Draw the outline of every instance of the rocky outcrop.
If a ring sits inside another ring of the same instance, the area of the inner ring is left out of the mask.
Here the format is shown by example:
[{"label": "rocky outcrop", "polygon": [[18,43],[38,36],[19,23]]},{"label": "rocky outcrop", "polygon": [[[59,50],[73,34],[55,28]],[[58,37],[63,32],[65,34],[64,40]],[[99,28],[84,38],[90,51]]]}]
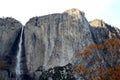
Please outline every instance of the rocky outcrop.
[{"label": "rocky outcrop", "polygon": [[[83,76],[76,74],[73,76],[72,71],[71,73],[67,72],[64,73],[64,75],[60,73],[59,72],[64,72],[62,71],[56,70],[56,68],[57,66],[57,69],[61,69],[65,71],[67,71],[65,64],[66,65],[70,63],[73,66],[68,69],[72,70],[71,69],[78,64],[84,64],[85,66],[86,67],[90,65],[89,61],[84,59],[87,59],[87,57],[85,58],[80,58],[77,56],[76,55],[84,50],[84,48],[86,52],[86,47],[92,44],[96,43],[96,45],[99,44],[103,44],[106,39],[119,38],[120,38],[120,30],[109,25],[103,21],[98,19],[92,21],[88,23],[85,17],[84,13],[76,9],[70,9],[72,10],[68,10],[61,14],[53,14],[40,17],[35,17],[30,19],[27,23],[25,27],[25,48],[26,58],[27,62],[28,70],[31,74],[37,80],[44,79],[42,80],[51,78],[54,80],[58,79],[59,80],[58,77],[54,77],[56,71],[58,71],[58,73],[59,77],[62,75],[62,78],[65,78],[65,74],[69,74],[70,76],[67,78],[70,78],[70,80],[78,79],[82,79],[84,80],[85,77],[87,77],[88,80],[88,76],[85,75],[85,76]],[[89,68],[90,70],[98,65],[107,66],[109,58],[104,54],[106,52],[107,56],[109,53],[111,53],[106,50],[103,50],[103,51],[95,53],[92,55],[91,60],[97,59],[99,58],[95,56],[100,56],[106,59],[106,60],[107,61],[103,60],[103,64],[97,62]],[[42,67],[42,69],[40,70],[38,69]],[[55,71],[52,73],[50,72]]]},{"label": "rocky outcrop", "polygon": [[0,79],[4,80],[8,80],[9,78],[7,77],[10,77],[10,69],[11,67],[13,71],[15,69],[13,69],[15,66],[15,55],[16,55],[15,53],[17,50],[16,51],[17,47],[17,43],[19,39],[18,40],[18,36],[20,32],[20,30],[22,26],[22,24],[18,21],[12,18],[0,18]]},{"label": "rocky outcrop", "polygon": [[103,43],[105,39],[112,38],[120,38],[120,30],[119,29],[108,24],[101,20],[97,19],[94,20],[89,22],[89,23],[91,27],[90,27],[93,38],[94,42],[97,43]]},{"label": "rocky outcrop", "polygon": [[[104,71],[112,68],[116,69],[116,67],[120,67],[119,65],[120,61],[120,40],[119,42],[120,36],[120,31],[119,29],[107,24],[103,21],[98,19],[88,22],[85,17],[84,13],[76,9],[72,9],[66,11],[62,13],[52,14],[44,16],[31,18],[26,24],[24,28],[22,47],[21,66],[22,73],[21,78],[23,80],[62,80],[92,80],[96,79],[96,80],[100,79],[103,80],[102,78],[108,76],[99,76],[99,72],[96,72],[96,68],[98,69],[98,67],[102,68],[104,69],[99,69],[100,70]],[[12,18],[5,18],[1,19],[0,17],[0,79],[4,79],[6,80],[10,79],[15,80],[15,74],[16,54],[18,49],[18,45],[20,37],[20,30],[22,26],[18,21]],[[108,77],[106,80],[110,80]]]},{"label": "rocky outcrop", "polygon": [[80,11],[76,9],[70,9],[72,10],[68,10],[61,14],[53,14],[45,16],[39,17],[35,17],[30,19],[27,23],[24,30],[25,30],[25,48],[27,63],[28,69],[30,72],[34,72],[36,70],[41,66],[44,66],[45,68],[46,69],[51,68],[57,66],[63,66],[69,63],[73,63],[75,59],[74,57],[76,52],[83,50],[86,46],[93,42],[91,34],[89,27],[89,24],[86,19],[83,12]]},{"label": "rocky outcrop", "polygon": [[16,20],[12,18],[0,18],[0,56],[5,56],[9,54],[12,46],[13,46],[14,43],[20,31],[20,29],[22,25],[21,23]]},{"label": "rocky outcrop", "polygon": [[[117,28],[113,27],[109,25],[103,21],[98,19],[97,19],[90,22],[90,29],[94,43],[92,43],[83,50],[77,53],[76,57],[80,58],[79,59],[78,63],[74,65],[73,70],[74,75],[76,76],[76,80],[111,80],[120,79],[120,77],[118,76],[120,72],[120,49],[120,30]],[[111,77],[108,76],[111,75]]]}]

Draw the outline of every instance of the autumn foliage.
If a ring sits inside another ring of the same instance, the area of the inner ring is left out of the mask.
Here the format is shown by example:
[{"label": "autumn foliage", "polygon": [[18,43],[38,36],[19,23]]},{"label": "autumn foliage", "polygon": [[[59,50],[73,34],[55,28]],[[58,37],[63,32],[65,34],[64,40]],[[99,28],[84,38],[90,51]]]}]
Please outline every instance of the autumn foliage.
[{"label": "autumn foliage", "polygon": [[73,73],[80,72],[82,72],[82,74],[87,74],[89,71],[86,67],[80,64],[79,64],[75,66],[74,69]]},{"label": "autumn foliage", "polygon": [[96,68],[96,72],[100,73],[99,74],[98,76],[99,76],[101,80],[120,80],[120,64],[117,65],[117,66],[105,69],[100,68]]},{"label": "autumn foliage", "polygon": [[111,38],[113,39],[109,39],[105,40],[105,41],[104,45],[108,48],[110,52],[116,55],[120,53],[120,39]]},{"label": "autumn foliage", "polygon": [[120,39],[116,38],[110,38],[112,39],[107,39],[103,42],[105,43],[99,44],[92,44],[87,47],[82,52],[78,52],[76,56],[85,61],[86,61],[87,65],[83,64],[85,63],[80,63],[76,65],[73,69],[73,73],[78,73],[81,75],[79,76],[84,76],[83,78],[86,80],[86,79],[91,80],[120,80]]}]

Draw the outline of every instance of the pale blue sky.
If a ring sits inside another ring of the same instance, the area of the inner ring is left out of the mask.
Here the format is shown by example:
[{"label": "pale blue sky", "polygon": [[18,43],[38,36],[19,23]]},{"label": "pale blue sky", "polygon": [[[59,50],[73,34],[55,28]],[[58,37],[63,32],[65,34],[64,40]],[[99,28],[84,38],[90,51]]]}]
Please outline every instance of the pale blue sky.
[{"label": "pale blue sky", "polygon": [[[112,0],[108,7],[103,11],[98,14],[95,15],[96,18],[102,19],[106,22],[114,26],[116,26],[120,28],[120,0]],[[102,6],[102,5],[101,4],[101,6]]]},{"label": "pale blue sky", "polygon": [[88,21],[98,18],[103,20],[109,24],[114,25],[112,26],[116,26],[120,28],[120,0],[0,0],[0,17],[11,17],[15,18],[20,21],[24,24],[30,19],[28,18],[30,18],[34,16],[39,16],[55,13],[61,13],[65,11],[66,10],[73,8],[78,8],[80,10],[85,12],[85,15]]}]

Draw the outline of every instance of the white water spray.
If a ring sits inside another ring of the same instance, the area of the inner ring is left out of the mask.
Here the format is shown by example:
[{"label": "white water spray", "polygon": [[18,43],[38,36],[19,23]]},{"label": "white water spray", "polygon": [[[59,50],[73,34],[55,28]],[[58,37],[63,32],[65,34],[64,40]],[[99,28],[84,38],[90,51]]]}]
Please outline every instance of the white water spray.
[{"label": "white water spray", "polygon": [[20,66],[21,62],[21,58],[22,48],[22,40],[23,30],[23,26],[21,32],[20,36],[20,40],[18,46],[17,56],[16,59],[17,57],[16,68],[16,80],[22,80],[20,79],[21,73],[21,66],[20,68],[21,64]]}]

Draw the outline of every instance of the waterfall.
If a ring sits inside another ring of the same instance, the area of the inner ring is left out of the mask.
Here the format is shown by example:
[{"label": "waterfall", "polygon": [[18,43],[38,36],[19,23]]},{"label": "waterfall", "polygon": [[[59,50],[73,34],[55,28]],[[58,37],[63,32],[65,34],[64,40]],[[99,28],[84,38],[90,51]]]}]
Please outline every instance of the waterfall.
[{"label": "waterfall", "polygon": [[23,30],[23,26],[21,32],[20,36],[20,40],[19,41],[17,54],[16,59],[17,59],[16,64],[16,70],[15,68],[16,74],[16,80],[21,80],[21,78],[20,77],[22,72],[21,71],[21,59],[22,47],[22,42]]}]

